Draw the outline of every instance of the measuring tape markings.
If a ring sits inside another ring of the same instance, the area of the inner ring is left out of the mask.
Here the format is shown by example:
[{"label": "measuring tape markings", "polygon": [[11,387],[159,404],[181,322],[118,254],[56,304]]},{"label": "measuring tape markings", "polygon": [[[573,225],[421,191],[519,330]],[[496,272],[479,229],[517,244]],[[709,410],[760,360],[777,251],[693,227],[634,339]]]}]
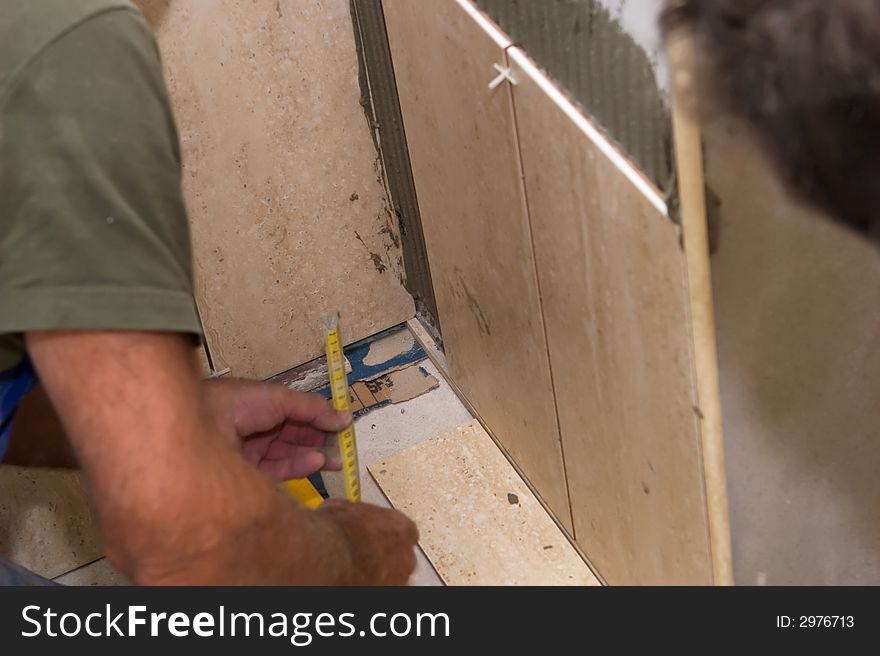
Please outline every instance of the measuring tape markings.
[{"label": "measuring tape markings", "polygon": [[[351,412],[350,395],[339,331],[339,315],[335,314],[324,318],[325,344],[332,402],[336,411]],[[354,426],[353,424],[337,434],[347,499],[353,502],[360,502],[360,477]]]}]

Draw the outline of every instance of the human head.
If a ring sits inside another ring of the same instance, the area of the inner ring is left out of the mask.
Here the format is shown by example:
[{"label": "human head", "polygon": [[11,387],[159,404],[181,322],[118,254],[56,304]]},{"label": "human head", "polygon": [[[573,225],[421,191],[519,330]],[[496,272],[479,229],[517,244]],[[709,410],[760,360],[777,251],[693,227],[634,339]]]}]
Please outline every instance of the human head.
[{"label": "human head", "polygon": [[725,113],[743,119],[752,128],[790,189],[798,196],[825,211],[832,218],[880,244],[880,0],[673,0],[661,19],[667,36],[686,29],[694,36],[697,99],[703,115]]}]

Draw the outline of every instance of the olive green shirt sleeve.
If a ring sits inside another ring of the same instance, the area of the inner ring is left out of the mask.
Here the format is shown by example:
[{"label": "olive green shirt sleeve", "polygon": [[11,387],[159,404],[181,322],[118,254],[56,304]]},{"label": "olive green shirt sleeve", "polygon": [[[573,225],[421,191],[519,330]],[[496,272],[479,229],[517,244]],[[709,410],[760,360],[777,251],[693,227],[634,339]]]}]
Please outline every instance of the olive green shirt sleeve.
[{"label": "olive green shirt sleeve", "polygon": [[60,35],[17,73],[0,95],[0,324],[0,370],[15,362],[12,343],[31,330],[99,329],[168,331],[201,333],[192,293],[192,270],[189,228],[181,188],[181,168],[177,135],[154,38],[139,12],[123,8],[97,14]]}]

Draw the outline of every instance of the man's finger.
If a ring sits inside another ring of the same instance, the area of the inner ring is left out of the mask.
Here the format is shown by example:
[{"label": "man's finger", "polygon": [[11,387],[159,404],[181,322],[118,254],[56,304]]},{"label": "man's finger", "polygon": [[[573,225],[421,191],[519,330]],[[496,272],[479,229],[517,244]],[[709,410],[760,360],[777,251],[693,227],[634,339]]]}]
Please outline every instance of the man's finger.
[{"label": "man's finger", "polygon": [[342,460],[339,448],[338,446],[328,446],[321,449],[321,450],[325,457],[325,463],[323,467],[323,471],[340,471],[342,468]]},{"label": "man's finger", "polygon": [[308,451],[297,455],[297,457],[279,460],[273,460],[263,459],[258,466],[259,470],[274,480],[282,481],[306,477],[322,469],[325,463],[324,454],[319,451]]},{"label": "man's finger", "polygon": [[282,428],[278,436],[278,440],[292,445],[320,447],[326,444],[327,440],[328,432],[319,429],[311,425],[304,425],[296,423],[286,423]]},{"label": "man's finger", "polygon": [[277,401],[287,420],[305,424],[309,424],[320,430],[327,432],[338,432],[352,423],[351,413],[335,411],[330,401],[318,394],[301,392],[289,389],[280,385],[275,385],[277,397]]}]

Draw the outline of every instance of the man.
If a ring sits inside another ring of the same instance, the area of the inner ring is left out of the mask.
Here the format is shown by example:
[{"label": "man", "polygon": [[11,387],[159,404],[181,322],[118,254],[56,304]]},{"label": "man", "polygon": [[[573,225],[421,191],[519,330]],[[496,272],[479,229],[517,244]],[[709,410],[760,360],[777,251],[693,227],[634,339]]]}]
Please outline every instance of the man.
[{"label": "man", "polygon": [[0,393],[0,450],[9,462],[26,465],[81,466],[93,496],[105,549],[113,565],[139,584],[405,584],[414,567],[415,527],[403,514],[363,504],[329,503],[316,512],[305,511],[279,493],[275,481],[304,476],[332,464],[323,453],[324,431],[337,431],[352,421],[317,396],[296,393],[279,386],[243,381],[200,381],[192,350],[200,328],[193,303],[189,235],[181,189],[178,143],[155,42],[141,15],[125,0],[4,0],[0,20]]},{"label": "man", "polygon": [[767,150],[792,192],[824,211],[833,219],[880,245],[880,48],[880,0],[672,0],[662,22],[668,35],[685,29],[695,35],[697,79],[703,113],[727,112],[744,120]]}]

